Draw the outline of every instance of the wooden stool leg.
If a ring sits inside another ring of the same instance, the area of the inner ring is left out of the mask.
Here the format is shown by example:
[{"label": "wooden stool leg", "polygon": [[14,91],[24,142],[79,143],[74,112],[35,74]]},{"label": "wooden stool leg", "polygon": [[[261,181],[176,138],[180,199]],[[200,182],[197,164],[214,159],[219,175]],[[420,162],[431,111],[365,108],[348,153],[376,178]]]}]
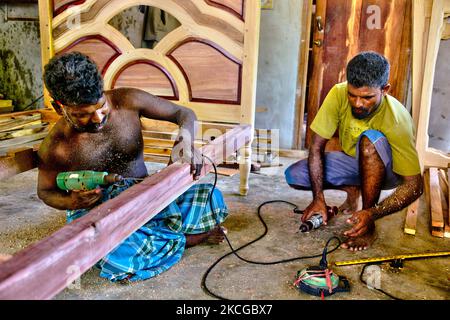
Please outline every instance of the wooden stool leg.
[{"label": "wooden stool leg", "polygon": [[244,196],[247,195],[249,189],[249,185],[248,181],[250,173],[251,165],[251,143],[247,144],[239,150],[240,159],[239,163],[240,163],[239,167],[240,171],[240,190],[239,188],[240,195]]}]

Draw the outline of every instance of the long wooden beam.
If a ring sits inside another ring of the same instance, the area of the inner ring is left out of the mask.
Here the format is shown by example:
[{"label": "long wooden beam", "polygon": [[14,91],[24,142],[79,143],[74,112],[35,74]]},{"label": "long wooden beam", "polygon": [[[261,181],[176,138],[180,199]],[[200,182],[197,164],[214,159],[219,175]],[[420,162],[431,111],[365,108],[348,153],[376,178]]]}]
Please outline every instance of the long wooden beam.
[{"label": "long wooden beam", "polygon": [[[0,299],[50,299],[69,285],[125,239],[144,224],[195,183],[190,172],[190,165],[177,162],[167,167],[154,175],[148,177],[142,182],[128,189],[115,198],[108,201],[91,210],[88,214],[65,226],[50,236],[28,247],[14,255],[10,260],[0,264]],[[218,164],[240,148],[250,142],[251,132],[251,126],[241,125],[227,132],[202,148],[202,152]],[[213,166],[206,161],[201,176],[206,175]]]}]

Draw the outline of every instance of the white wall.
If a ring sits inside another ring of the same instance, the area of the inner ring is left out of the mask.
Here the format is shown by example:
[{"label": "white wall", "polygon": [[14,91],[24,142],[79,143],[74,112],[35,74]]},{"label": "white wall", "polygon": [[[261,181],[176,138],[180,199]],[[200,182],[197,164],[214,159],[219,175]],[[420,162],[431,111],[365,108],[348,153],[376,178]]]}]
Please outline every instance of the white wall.
[{"label": "white wall", "polygon": [[256,106],[269,108],[267,112],[256,112],[255,127],[261,129],[280,129],[280,148],[289,149],[293,147],[293,140],[295,109],[296,84],[297,80],[299,47],[301,31],[301,9],[303,5],[303,0],[274,0],[274,8],[270,10],[262,10],[257,88]]}]

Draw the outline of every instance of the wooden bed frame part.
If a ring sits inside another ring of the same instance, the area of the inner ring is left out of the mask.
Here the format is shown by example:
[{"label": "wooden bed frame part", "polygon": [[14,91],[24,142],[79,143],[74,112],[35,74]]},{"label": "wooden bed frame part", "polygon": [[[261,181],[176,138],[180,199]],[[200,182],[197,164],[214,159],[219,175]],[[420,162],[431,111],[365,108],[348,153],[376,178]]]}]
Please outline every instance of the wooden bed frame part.
[{"label": "wooden bed frame part", "polygon": [[[55,55],[67,52],[76,51],[84,53],[96,62],[103,75],[106,90],[121,87],[137,87],[191,109],[195,112],[199,120],[222,125],[251,125],[253,138],[260,17],[260,0],[80,0],[40,0],[39,4],[43,67]],[[145,5],[155,7],[168,12],[182,24],[166,36],[152,49],[135,48],[125,36],[108,23],[116,15],[129,8],[138,5]],[[240,194],[246,195],[249,188],[248,183],[251,161],[251,140],[239,150],[240,166]],[[50,108],[49,97],[45,91],[45,105]],[[151,139],[147,145],[150,150],[154,150]]]}]

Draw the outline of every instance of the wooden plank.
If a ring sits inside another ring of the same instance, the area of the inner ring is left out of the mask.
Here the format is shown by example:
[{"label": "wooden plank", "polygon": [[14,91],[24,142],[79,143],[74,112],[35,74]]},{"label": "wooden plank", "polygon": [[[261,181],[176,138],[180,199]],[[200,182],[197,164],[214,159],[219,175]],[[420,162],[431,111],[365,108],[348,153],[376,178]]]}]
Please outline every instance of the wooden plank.
[{"label": "wooden plank", "polygon": [[[108,201],[93,209],[86,215],[65,226],[50,236],[30,246],[14,255],[10,260],[0,264],[0,299],[50,299],[61,291],[81,274],[85,272],[120,243],[196,182],[190,174],[190,165],[177,162],[148,177],[142,182],[128,189],[115,198]],[[218,164],[230,154],[249,142],[251,135],[251,126],[239,126],[223,135],[202,148],[202,152]],[[202,178],[213,167],[207,161],[201,173]],[[67,271],[75,268],[79,271],[78,275]]]},{"label": "wooden plank", "polygon": [[22,129],[17,130],[13,130],[4,132],[0,132],[0,140],[4,140],[9,139],[16,138],[33,134],[38,133],[47,129],[48,129],[48,123],[41,123],[34,125],[30,126],[26,126]]},{"label": "wooden plank", "polygon": [[447,178],[444,173],[444,175],[445,181],[440,175],[439,177],[441,189],[440,188],[441,196],[441,201],[443,214],[444,224],[443,236],[446,238],[450,238],[450,234],[449,207],[449,197],[448,192],[449,192],[447,184],[446,186],[447,180]]},{"label": "wooden plank", "polygon": [[5,113],[12,112],[14,108],[13,103],[12,105],[12,100],[0,100],[0,113]]},{"label": "wooden plank", "polygon": [[417,218],[420,199],[421,198],[417,199],[412,203],[408,206],[405,222],[404,231],[406,234],[415,235],[416,232]]},{"label": "wooden plank", "polygon": [[439,179],[438,175],[437,168],[429,168],[430,178],[430,199],[431,219],[432,235],[439,236],[443,236],[444,221],[442,207],[441,191],[439,183]]},{"label": "wooden plank", "polygon": [[[38,2],[39,6],[39,17],[40,31],[41,53],[41,64],[43,72],[45,66],[54,55],[54,49],[52,31],[53,5],[53,0],[41,0]],[[50,99],[48,92],[44,85],[44,105],[49,107],[51,106]]]},{"label": "wooden plank", "polygon": [[[226,168],[221,167],[217,167],[217,174],[226,176],[231,177],[239,173],[239,171],[238,169]],[[213,169],[209,171],[211,172],[209,173],[214,173],[214,169]]]},{"label": "wooden plank", "polygon": [[0,100],[0,108],[3,107],[11,107],[13,106],[12,101],[13,100]]},{"label": "wooden plank", "polygon": [[[30,110],[28,111],[13,112],[11,113],[5,114],[1,114],[0,117],[0,121],[13,117],[21,116],[22,115],[31,115],[41,113],[41,110]],[[46,109],[41,109],[44,110]]]},{"label": "wooden plank", "polygon": [[294,141],[293,147],[296,149],[302,149],[302,138],[304,121],[304,117],[306,101],[308,78],[309,51],[310,47],[311,23],[313,12],[313,0],[305,0],[303,3],[301,20],[302,26],[299,54],[299,62],[297,74],[297,85],[295,105]]},{"label": "wooden plank", "polygon": [[3,118],[1,119],[0,124],[0,132],[12,130],[17,128],[21,128],[25,125],[38,121],[41,121],[41,115],[39,114],[33,114],[31,115],[24,115],[15,117]]},{"label": "wooden plank", "polygon": [[144,161],[147,162],[159,163],[168,164],[169,160],[169,157],[165,156],[161,156],[146,154],[144,154]]},{"label": "wooden plank", "polygon": [[426,5],[428,4],[430,16],[431,14],[431,5],[432,0],[413,0],[412,6],[413,10],[413,17],[412,32],[414,36],[412,38],[412,44],[413,48],[412,53],[412,108],[412,116],[416,129],[418,126],[420,109],[421,97],[422,91],[421,93],[425,61],[425,50],[427,46],[428,38],[429,20],[427,20],[424,11],[426,12]]},{"label": "wooden plank", "polygon": [[41,120],[37,120],[33,121],[19,124],[14,124],[12,123],[6,126],[4,126],[4,128],[0,130],[0,133],[6,133],[10,132],[15,131],[32,128],[39,126],[43,124]]},{"label": "wooden plank", "polygon": [[21,137],[5,140],[0,142],[0,152],[4,152],[11,148],[20,146],[21,145],[30,142],[42,139],[47,135],[47,132],[42,132],[40,133],[34,134],[27,136]]},{"label": "wooden plank", "polygon": [[32,169],[36,167],[37,163],[37,152],[32,149],[34,148],[20,148],[9,151],[6,156],[0,157],[0,180],[6,179],[15,175]]}]

